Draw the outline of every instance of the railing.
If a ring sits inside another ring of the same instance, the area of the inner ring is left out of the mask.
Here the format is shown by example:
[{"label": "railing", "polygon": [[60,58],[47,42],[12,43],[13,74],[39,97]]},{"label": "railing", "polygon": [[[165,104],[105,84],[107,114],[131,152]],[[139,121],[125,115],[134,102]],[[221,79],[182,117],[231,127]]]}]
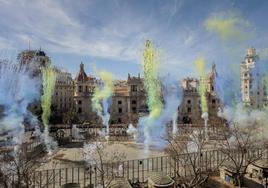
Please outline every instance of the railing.
[{"label": "railing", "polygon": [[[32,187],[39,187],[56,188],[61,186],[67,183],[79,183],[81,187],[91,186],[94,187],[99,183],[102,177],[109,179],[115,177],[123,177],[132,182],[138,181],[139,182],[145,182],[150,172],[156,171],[160,171],[172,177],[174,177],[178,175],[183,176],[188,176],[192,174],[192,166],[190,162],[189,157],[195,158],[198,153],[192,153],[188,154],[181,154],[175,161],[173,157],[165,156],[133,160],[119,162],[106,164],[102,165],[103,171],[100,170],[99,165],[79,166],[72,168],[50,169],[49,170],[35,171],[32,178]],[[224,161],[229,159],[225,154],[218,150],[211,150],[209,151],[204,151],[200,157],[198,162],[200,167],[202,171],[209,171],[217,170],[219,166]],[[253,150],[247,151],[247,157],[254,155],[259,156],[263,159],[267,159],[267,149],[255,149]],[[13,183],[17,179],[13,175]],[[241,155],[237,152],[238,159]]]},{"label": "railing", "polygon": [[[128,125],[124,124],[115,124],[110,126],[109,130],[110,130],[109,136],[111,141],[126,141],[133,140],[132,136],[127,134]],[[84,135],[86,140],[95,139],[99,134],[99,132],[105,129],[105,126],[89,126],[77,125],[77,129]],[[58,136],[62,134],[62,137],[68,137],[72,136],[72,130],[70,126],[60,126],[55,128],[53,132],[51,132],[51,135],[57,139],[59,139],[59,137]],[[186,134],[188,134],[197,129],[204,129],[204,125],[200,124],[178,124],[178,129],[179,133]],[[207,128],[208,134],[211,138],[213,140],[221,137],[226,129],[226,127],[222,126],[210,126],[210,124]],[[168,132],[172,130],[172,126],[170,125],[166,127]]]}]

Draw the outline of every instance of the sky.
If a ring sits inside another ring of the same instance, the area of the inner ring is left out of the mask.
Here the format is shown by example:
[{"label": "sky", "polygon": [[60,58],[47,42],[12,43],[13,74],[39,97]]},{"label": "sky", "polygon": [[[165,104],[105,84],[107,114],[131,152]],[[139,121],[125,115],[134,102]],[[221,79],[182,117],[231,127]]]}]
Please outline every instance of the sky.
[{"label": "sky", "polygon": [[128,73],[135,75],[142,71],[142,56],[146,40],[150,39],[160,52],[160,71],[162,75],[170,74],[175,76],[179,79],[190,76],[198,76],[194,62],[200,57],[205,59],[207,71],[215,62],[218,72],[224,74],[231,71],[238,76],[240,63],[245,56],[246,48],[254,46],[261,55],[260,58],[264,59],[268,58],[268,26],[266,19],[268,15],[268,1],[264,0],[173,0],[92,0],[85,1],[81,0],[43,0],[0,0],[0,59],[15,60],[19,51],[29,48],[29,40],[31,49],[41,49],[45,51],[55,65],[65,69],[75,75],[79,70],[79,64],[83,61],[87,74],[94,74],[93,67],[96,66],[97,70],[105,70],[110,72],[118,79],[126,79]]}]

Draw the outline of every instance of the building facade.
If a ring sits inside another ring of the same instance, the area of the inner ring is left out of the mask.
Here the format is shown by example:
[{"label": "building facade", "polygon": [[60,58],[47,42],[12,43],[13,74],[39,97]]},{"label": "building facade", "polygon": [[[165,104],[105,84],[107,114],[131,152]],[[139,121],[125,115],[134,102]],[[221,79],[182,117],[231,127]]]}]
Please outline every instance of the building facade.
[{"label": "building facade", "polygon": [[17,59],[20,64],[21,65],[26,66],[31,69],[32,73],[33,71],[33,76],[39,76],[41,72],[41,68],[44,67],[51,65],[51,63],[50,59],[46,54],[45,52],[40,49],[41,50],[32,50],[28,49],[30,50],[25,50],[19,53],[17,57]]},{"label": "building facade", "polygon": [[115,81],[114,84],[114,93],[112,97],[112,103],[110,107],[111,118],[110,119],[111,123],[132,123],[136,124],[137,123],[140,116],[144,111],[145,108],[146,110],[146,98],[143,83],[143,79],[138,75],[137,77],[129,75],[128,73],[128,77],[127,81]]},{"label": "building facade", "polygon": [[[76,113],[80,122],[101,123],[100,119],[92,108],[92,99],[94,91],[99,82],[95,77],[86,75],[83,62],[80,65],[79,71],[73,80],[72,75],[65,71],[55,68],[57,75],[55,90],[52,103],[53,112],[62,115],[67,112],[71,111]],[[131,76],[129,73],[127,80],[118,80],[114,81],[114,91],[111,97],[111,101],[109,109],[110,115],[110,124],[128,124],[130,123],[137,124],[140,117],[148,114],[148,108],[146,102],[146,92],[144,88],[144,80],[139,76]],[[214,86],[214,82],[216,74],[216,67],[213,65],[210,73],[204,78],[197,79],[193,78],[187,78],[182,81],[182,85],[183,94],[181,104],[178,104],[178,124],[199,124],[204,122],[201,117],[200,98],[198,91],[198,86],[200,82],[205,83],[209,118],[209,124],[214,125],[223,121],[217,115],[219,107],[221,107],[221,103],[217,96]],[[36,74],[40,73],[42,67],[50,65],[49,57],[42,51],[27,50],[20,53],[18,57],[21,64],[31,64],[36,70]],[[245,62],[249,64],[254,61],[254,51],[250,50],[248,53]],[[247,72],[243,69],[243,76]],[[250,82],[243,81],[244,85]]]},{"label": "building facade", "polygon": [[263,76],[261,72],[261,68],[259,60],[259,57],[256,52],[256,49],[252,47],[253,48],[248,48],[247,51],[246,55],[244,59],[241,63],[240,68],[241,94],[242,100],[245,106],[249,106],[255,108],[261,108],[267,105],[267,95],[263,80]]},{"label": "building facade", "polygon": [[65,71],[55,68],[55,70],[57,74],[55,86],[54,94],[52,98],[52,105],[54,112],[55,112],[60,115],[69,111],[72,111],[74,106],[74,86],[72,76],[71,74]]},{"label": "building facade", "polygon": [[205,84],[206,88],[206,95],[208,110],[208,115],[209,119],[208,124],[212,126],[215,126],[220,125],[225,123],[225,121],[217,115],[220,107],[222,106],[221,102],[216,93],[214,83],[215,78],[217,73],[216,74],[216,69],[215,65],[213,65],[210,73],[204,78],[197,79],[195,78],[189,78],[183,79],[182,83],[182,87],[183,93],[181,104],[179,105],[178,114],[179,112],[178,119],[178,124],[190,124],[197,125],[204,124],[204,120],[201,117],[202,113],[201,108],[201,101],[200,96],[198,92],[198,87],[201,81]]},{"label": "building facade", "polygon": [[74,106],[75,112],[77,112],[78,117],[81,122],[85,121],[89,121],[94,122],[99,121],[97,116],[95,112],[93,112],[91,101],[94,91],[94,90],[98,83],[97,79],[92,76],[88,76],[85,72],[83,63],[80,64],[80,69],[74,80]]}]

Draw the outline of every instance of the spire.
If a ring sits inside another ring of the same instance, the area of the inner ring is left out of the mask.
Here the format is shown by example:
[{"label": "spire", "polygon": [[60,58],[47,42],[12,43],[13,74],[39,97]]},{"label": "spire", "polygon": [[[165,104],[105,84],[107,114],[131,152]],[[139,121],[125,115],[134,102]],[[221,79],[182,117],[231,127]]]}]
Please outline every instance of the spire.
[{"label": "spire", "polygon": [[216,66],[215,62],[212,63],[212,68],[210,73],[209,76],[210,79],[214,80],[217,75]]},{"label": "spire", "polygon": [[80,64],[80,72],[83,71],[84,71],[84,65],[82,61]]},{"label": "spire", "polygon": [[78,81],[82,81],[83,82],[87,80],[87,75],[84,70],[84,65],[82,61],[80,64],[80,68],[79,72],[76,77],[75,80]]},{"label": "spire", "polygon": [[217,74],[216,70],[216,66],[215,62],[213,62],[212,67],[212,73],[216,75]]}]

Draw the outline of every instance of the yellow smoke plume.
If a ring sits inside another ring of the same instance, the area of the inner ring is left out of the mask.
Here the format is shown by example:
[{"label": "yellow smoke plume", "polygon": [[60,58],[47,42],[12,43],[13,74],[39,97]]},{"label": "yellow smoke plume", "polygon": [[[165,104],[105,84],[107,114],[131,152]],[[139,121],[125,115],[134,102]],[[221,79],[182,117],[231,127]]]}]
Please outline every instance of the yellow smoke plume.
[{"label": "yellow smoke plume", "polygon": [[201,98],[201,107],[202,113],[207,112],[208,112],[207,101],[206,96],[206,92],[207,90],[205,81],[206,77],[205,68],[205,62],[203,58],[199,58],[195,61],[195,65],[198,73],[200,77],[200,80],[198,88],[198,92]]},{"label": "yellow smoke plume", "polygon": [[55,70],[51,67],[45,67],[47,68],[42,68],[42,80],[43,94],[41,97],[41,104],[43,113],[42,114],[42,120],[45,126],[47,126],[49,122],[49,120],[51,113],[51,109],[52,97],[54,92],[56,79],[56,74]]},{"label": "yellow smoke plume", "polygon": [[222,13],[220,13],[211,15],[205,22],[205,26],[207,30],[212,32],[216,34],[223,40],[243,40],[247,39],[253,34],[252,31],[248,32],[245,30],[250,28],[250,23],[242,18],[234,14],[226,12]]},{"label": "yellow smoke plume", "polygon": [[159,117],[161,113],[163,105],[161,99],[161,85],[160,81],[158,77],[159,61],[159,59],[157,51],[153,48],[152,43],[151,41],[147,40],[146,45],[144,52],[144,62],[143,66],[144,70],[144,83],[147,94],[147,103],[150,111],[149,118],[149,119],[153,119]]}]

